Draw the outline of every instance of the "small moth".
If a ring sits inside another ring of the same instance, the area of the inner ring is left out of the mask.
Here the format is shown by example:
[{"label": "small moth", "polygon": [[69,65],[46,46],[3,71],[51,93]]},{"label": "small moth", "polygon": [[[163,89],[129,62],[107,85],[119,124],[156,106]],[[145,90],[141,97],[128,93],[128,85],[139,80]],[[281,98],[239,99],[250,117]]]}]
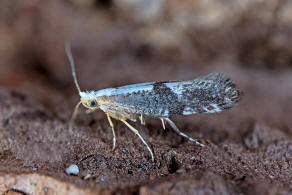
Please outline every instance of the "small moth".
[{"label": "small moth", "polygon": [[165,123],[169,124],[175,132],[200,146],[204,146],[203,144],[180,131],[175,124],[170,118],[173,115],[188,115],[200,113],[217,113],[235,106],[241,98],[243,94],[229,78],[222,73],[215,72],[189,81],[178,81],[152,82],[128,85],[120,87],[103,89],[99,90],[81,91],[76,76],[74,62],[68,41],[65,45],[65,49],[72,71],[73,78],[80,97],[80,101],[76,106],[70,122],[70,129],[72,129],[72,124],[76,117],[78,109],[81,103],[86,108],[88,113],[92,112],[98,109],[104,111],[106,115],[113,134],[113,150],[116,146],[116,138],[114,126],[111,118],[121,121],[133,132],[138,136],[150,152],[152,161],[154,161],[154,156],[152,150],[136,128],[129,124],[128,120],[135,122],[138,120],[145,126],[145,116],[160,119],[165,130]]}]

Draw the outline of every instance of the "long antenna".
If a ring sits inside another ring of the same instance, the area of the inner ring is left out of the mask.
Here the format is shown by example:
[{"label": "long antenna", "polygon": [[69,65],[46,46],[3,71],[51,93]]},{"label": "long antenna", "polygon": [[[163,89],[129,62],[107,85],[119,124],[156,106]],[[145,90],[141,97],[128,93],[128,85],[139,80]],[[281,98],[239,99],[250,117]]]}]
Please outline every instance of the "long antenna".
[{"label": "long antenna", "polygon": [[71,51],[70,41],[65,41],[65,51],[71,67],[72,71],[72,75],[77,89],[80,95],[81,91],[79,85],[77,81],[77,79],[75,69],[75,65],[73,57]]}]

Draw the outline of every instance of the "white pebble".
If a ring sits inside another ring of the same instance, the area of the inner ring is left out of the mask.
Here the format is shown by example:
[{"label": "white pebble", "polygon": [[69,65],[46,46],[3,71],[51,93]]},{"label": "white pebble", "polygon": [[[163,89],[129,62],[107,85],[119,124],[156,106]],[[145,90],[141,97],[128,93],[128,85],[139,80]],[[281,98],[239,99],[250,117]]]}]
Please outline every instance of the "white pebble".
[{"label": "white pebble", "polygon": [[66,170],[65,170],[68,175],[78,175],[79,173],[79,169],[77,165],[75,164],[70,165],[67,169],[66,167]]},{"label": "white pebble", "polygon": [[84,180],[86,180],[92,177],[92,175],[91,174],[87,174],[84,178]]}]

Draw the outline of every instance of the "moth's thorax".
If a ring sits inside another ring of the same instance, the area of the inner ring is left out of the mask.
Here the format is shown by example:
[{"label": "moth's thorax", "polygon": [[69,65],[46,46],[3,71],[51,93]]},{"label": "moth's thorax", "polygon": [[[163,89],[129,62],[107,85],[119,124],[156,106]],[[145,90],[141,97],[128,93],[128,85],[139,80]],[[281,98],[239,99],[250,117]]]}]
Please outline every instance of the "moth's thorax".
[{"label": "moth's thorax", "polygon": [[[87,108],[93,110],[97,109],[98,108],[107,113],[112,117],[118,119],[129,119],[135,122],[138,115],[137,111],[133,106],[129,106],[122,103],[118,101],[118,100],[126,98],[128,90],[118,90],[118,94],[115,88],[106,88],[108,89],[103,89],[96,91],[89,91],[81,92],[80,95],[81,99],[81,103]],[[97,106],[93,107],[90,105],[92,101],[95,101]]]}]

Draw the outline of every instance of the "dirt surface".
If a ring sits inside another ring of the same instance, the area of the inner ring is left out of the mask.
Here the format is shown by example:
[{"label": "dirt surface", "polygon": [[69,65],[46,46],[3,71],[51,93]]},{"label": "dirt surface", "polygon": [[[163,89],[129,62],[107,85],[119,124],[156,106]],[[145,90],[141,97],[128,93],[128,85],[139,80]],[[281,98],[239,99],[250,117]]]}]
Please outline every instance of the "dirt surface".
[{"label": "dirt surface", "polygon": [[[162,1],[152,1],[148,4],[132,4],[126,1],[52,1],[42,2],[37,0],[28,2],[0,1],[0,7],[0,85],[0,193],[17,194],[224,194],[292,194],[292,52],[292,16],[288,11],[292,6],[290,1],[272,1],[268,4],[261,1],[250,1],[246,3],[223,1]],[[69,65],[64,52],[64,40],[71,40],[78,79],[82,89],[98,89],[150,81],[177,80],[189,80],[208,73],[219,71],[229,75],[244,93],[244,97],[236,107],[218,114],[183,116],[172,117],[183,132],[202,141],[207,146],[199,147],[179,136],[168,127],[164,131],[160,120],[147,118],[145,126],[135,123],[131,123],[138,129],[154,151],[155,162],[152,162],[148,151],[137,137],[121,122],[114,121],[117,137],[117,148],[112,152],[112,133],[104,113],[100,111],[90,114],[85,114],[85,108],[81,109],[72,131],[68,129],[70,117],[79,98],[73,82]],[[68,175],[64,170],[72,164],[79,166],[79,175]]]}]

